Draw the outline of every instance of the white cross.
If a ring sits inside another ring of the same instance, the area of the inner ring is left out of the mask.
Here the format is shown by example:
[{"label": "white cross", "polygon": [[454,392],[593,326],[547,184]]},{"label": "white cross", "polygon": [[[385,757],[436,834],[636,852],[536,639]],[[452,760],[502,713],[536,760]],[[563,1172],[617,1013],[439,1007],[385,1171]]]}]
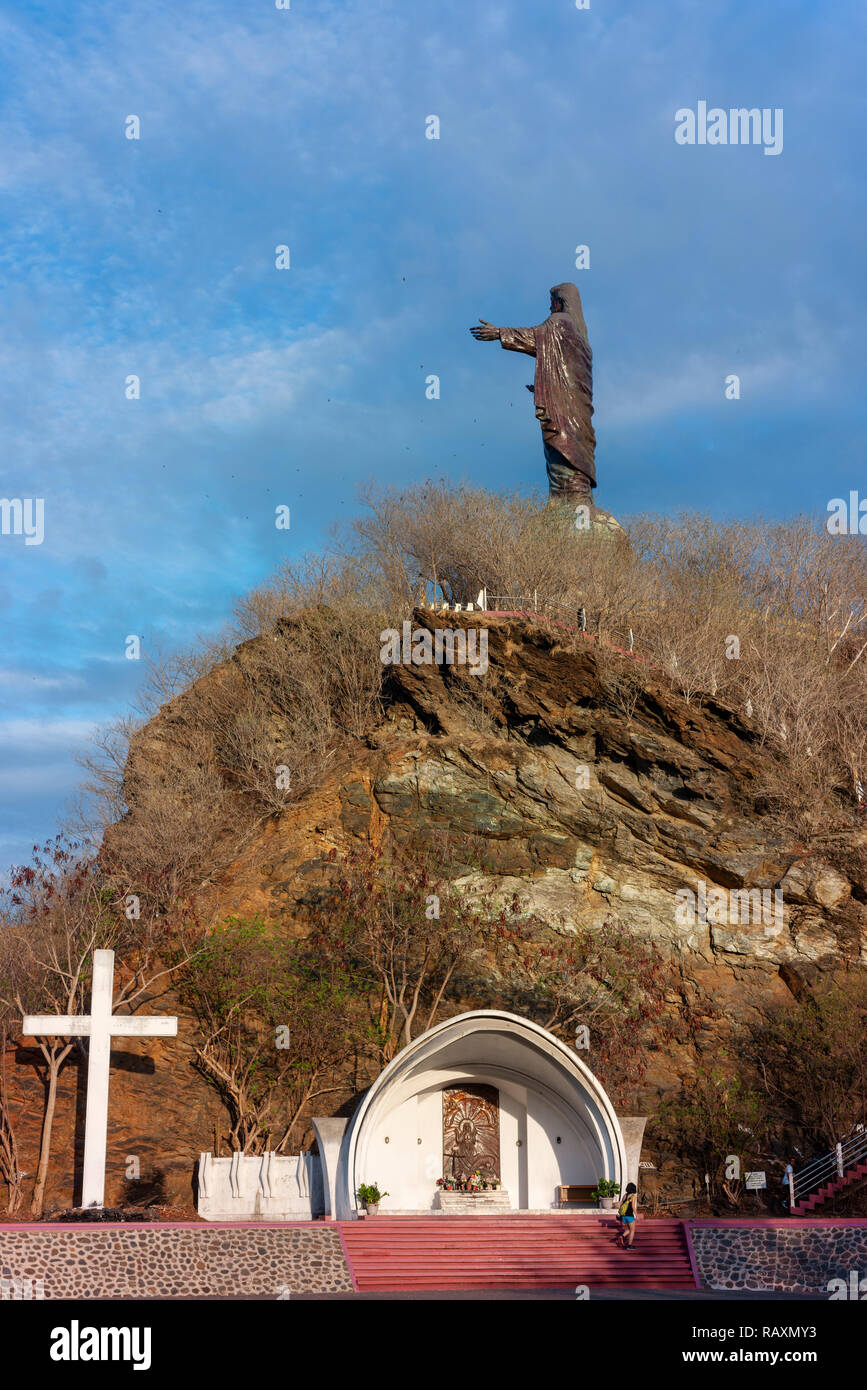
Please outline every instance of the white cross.
[{"label": "white cross", "polygon": [[111,1037],[177,1036],[177,1017],[112,1015],[114,963],[114,952],[110,950],[95,950],[94,959],[90,1016],[70,1016],[31,1015],[23,1017],[23,1033],[29,1036],[89,1036],[82,1198],[82,1206],[102,1208],[104,1203]]}]

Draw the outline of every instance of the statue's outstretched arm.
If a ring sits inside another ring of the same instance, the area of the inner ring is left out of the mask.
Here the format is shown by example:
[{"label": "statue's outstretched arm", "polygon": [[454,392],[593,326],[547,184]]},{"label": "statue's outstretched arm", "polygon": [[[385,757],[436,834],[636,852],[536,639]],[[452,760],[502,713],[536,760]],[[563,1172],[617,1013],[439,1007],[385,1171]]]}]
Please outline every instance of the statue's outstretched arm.
[{"label": "statue's outstretched arm", "polygon": [[504,349],[521,352],[531,355],[536,356],[535,330],[531,328],[512,328],[500,327],[499,332],[500,342]]},{"label": "statue's outstretched arm", "polygon": [[491,323],[480,318],[479,324],[470,328],[471,335],[478,341],[492,341],[497,340],[499,333],[499,329]]}]

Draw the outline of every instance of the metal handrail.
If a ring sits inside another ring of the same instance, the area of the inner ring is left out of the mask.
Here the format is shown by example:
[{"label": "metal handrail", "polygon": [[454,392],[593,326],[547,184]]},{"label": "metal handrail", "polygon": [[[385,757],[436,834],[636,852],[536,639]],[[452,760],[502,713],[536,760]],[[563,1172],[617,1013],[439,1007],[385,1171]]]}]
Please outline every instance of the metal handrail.
[{"label": "metal handrail", "polygon": [[499,611],[514,611],[527,605],[531,605],[532,601],[530,597],[525,595],[487,595],[488,611],[495,611],[502,605],[508,604],[514,607],[507,609],[504,608]]},{"label": "metal handrail", "polygon": [[800,1170],[796,1177],[796,1182],[802,1182],[809,1172],[811,1174],[814,1169],[823,1169],[830,1164],[832,1166],[836,1168],[836,1149],[807,1165],[804,1169]]},{"label": "metal handrail", "polygon": [[826,1166],[829,1162],[836,1167],[838,1153],[838,1149],[844,1154],[848,1151],[854,1153],[856,1157],[867,1151],[867,1129],[853,1132],[830,1151],[803,1168],[795,1177],[796,1182],[818,1166]]},{"label": "metal handrail", "polygon": [[831,1174],[840,1175],[850,1168],[856,1166],[857,1162],[867,1155],[867,1129],[863,1128],[852,1131],[830,1151],[816,1159],[799,1171],[791,1176],[791,1192],[795,1202],[809,1193],[819,1190],[824,1184],[825,1177]]},{"label": "metal handrail", "polygon": [[836,1145],[834,1150],[822,1155],[800,1170],[796,1176],[796,1181],[802,1179],[815,1168],[826,1166],[830,1161],[836,1166]]},{"label": "metal handrail", "polygon": [[[577,630],[586,631],[586,610],[543,595],[534,590],[533,594],[490,594],[483,588],[482,593],[485,597],[487,612],[507,612],[532,611],[537,614],[544,614],[545,610],[555,609],[577,620],[574,624]],[[635,637],[632,628],[624,630],[610,629],[609,636],[623,642],[625,651],[635,654],[638,647],[643,647],[649,655],[656,655],[655,647],[644,639]]]},{"label": "metal handrail", "polygon": [[838,1172],[835,1152],[828,1160],[823,1160],[823,1166],[808,1178],[802,1174],[794,1183],[794,1189],[796,1201],[811,1192],[819,1190],[825,1182]]}]

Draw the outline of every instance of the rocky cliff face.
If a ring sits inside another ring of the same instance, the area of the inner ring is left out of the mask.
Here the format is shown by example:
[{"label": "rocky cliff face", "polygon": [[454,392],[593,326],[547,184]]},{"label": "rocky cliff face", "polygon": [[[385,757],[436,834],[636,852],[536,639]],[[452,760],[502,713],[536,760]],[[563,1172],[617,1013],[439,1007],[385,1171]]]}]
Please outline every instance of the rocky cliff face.
[{"label": "rocky cliff face", "polygon": [[[517,891],[531,909],[554,923],[599,922],[614,914],[633,932],[659,942],[681,965],[684,991],[715,1000],[729,1018],[743,1014],[755,998],[786,997],[800,982],[864,954],[867,907],[863,833],[837,843],[832,857],[809,851],[759,813],[763,749],[745,721],[714,701],[688,705],[651,672],[643,671],[642,688],[625,685],[607,659],[601,669],[592,642],[574,652],[548,629],[521,620],[488,619],[489,671],[485,678],[443,665],[398,665],[390,668],[386,716],[365,747],[359,747],[318,791],[282,816],[206,890],[211,917],[233,912],[290,918],[319,875],[322,855],[355,839],[378,840],[387,831],[401,839],[420,832],[434,840],[456,830],[482,842],[488,878],[499,889]],[[684,889],[706,894],[709,922],[689,922]],[[757,906],[756,889],[765,893],[766,920],[741,921],[746,905]],[[659,1081],[671,1080],[682,1066],[660,1058]],[[716,890],[737,891],[729,922]],[[473,619],[452,615],[447,622],[467,626]],[[414,623],[431,625],[431,615],[418,612]]]},{"label": "rocky cliff face", "polygon": [[[616,917],[634,933],[657,941],[676,961],[683,996],[707,1021],[694,1046],[711,1057],[758,1002],[787,999],[818,973],[864,957],[867,899],[863,833],[838,844],[832,855],[813,852],[776,828],[756,809],[765,752],[746,722],[716,703],[686,704],[649,670],[638,685],[622,680],[587,640],[576,651],[554,631],[524,620],[487,619],[489,672],[485,678],[442,665],[394,665],[388,672],[385,718],[364,744],[355,743],[323,783],[266,826],[240,857],[202,886],[202,904],[211,921],[236,913],[291,921],[323,874],[322,857],[353,842],[422,834],[435,842],[452,831],[472,834],[483,846],[486,877],[498,889],[518,892],[531,911],[562,925]],[[188,1199],[190,1158],[213,1143],[213,1123],[219,1108],[187,1062],[181,1042],[158,1045],[155,1074],[145,1079],[113,1067],[110,1150],[144,1154],[143,1173],[156,1166],[167,1173],[166,1196]],[[690,921],[678,893],[686,889],[707,897],[713,918],[714,890],[765,890],[782,915],[765,921],[735,908],[736,921]],[[160,711],[132,748],[138,769],[157,777],[164,738],[184,724],[183,695]],[[658,1054],[646,1080],[649,1093],[671,1085],[695,1064],[695,1051]],[[473,625],[478,614],[438,618],[440,626]],[[117,1172],[107,1200],[120,1201],[127,1189]],[[69,1163],[59,1163],[55,1193],[68,1184]],[[431,613],[417,612],[415,626],[433,624]],[[226,680],[226,666],[204,679]]]}]

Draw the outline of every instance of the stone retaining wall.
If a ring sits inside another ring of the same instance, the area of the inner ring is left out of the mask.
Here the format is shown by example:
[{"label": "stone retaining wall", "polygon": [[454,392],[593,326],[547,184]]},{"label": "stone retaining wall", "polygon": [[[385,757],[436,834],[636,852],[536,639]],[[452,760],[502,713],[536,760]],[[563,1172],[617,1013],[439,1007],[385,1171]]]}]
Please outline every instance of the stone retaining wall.
[{"label": "stone retaining wall", "polygon": [[732,1289],[802,1293],[825,1293],[830,1299],[834,1286],[829,1289],[830,1280],[845,1280],[848,1289],[852,1287],[851,1273],[867,1282],[867,1221],[850,1220],[824,1223],[796,1221],[777,1223],[762,1221],[738,1223],[687,1223],[701,1284],[712,1289]]},{"label": "stone retaining wall", "polygon": [[271,1226],[262,1224],[214,1226],[157,1224],[135,1225],[100,1226],[0,1226],[0,1274],[6,1298],[17,1280],[28,1281],[46,1299],[87,1299],[247,1297],[285,1298],[296,1292],[351,1291],[353,1286],[337,1227],[321,1224]]},{"label": "stone retaining wall", "polygon": [[[74,1225],[9,1225],[0,1227],[0,1285],[3,1297],[13,1296],[17,1280],[27,1295],[50,1299],[78,1299],[290,1297],[293,1293],[348,1292],[354,1288],[337,1226],[325,1223],[206,1225],[188,1224],[78,1226]],[[845,1291],[836,1290],[836,1297],[867,1298],[867,1220],[828,1222],[686,1222],[702,1286],[710,1288],[823,1294],[831,1298],[830,1280],[843,1280]]]}]

